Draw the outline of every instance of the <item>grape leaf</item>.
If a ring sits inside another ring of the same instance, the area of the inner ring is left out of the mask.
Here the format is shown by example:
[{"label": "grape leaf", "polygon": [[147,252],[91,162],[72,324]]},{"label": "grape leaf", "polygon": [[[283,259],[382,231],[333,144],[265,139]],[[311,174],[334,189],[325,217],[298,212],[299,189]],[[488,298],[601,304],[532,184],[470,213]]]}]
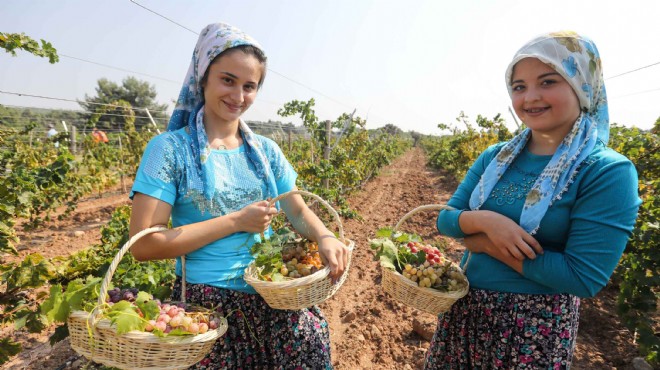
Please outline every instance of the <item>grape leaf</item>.
[{"label": "grape leaf", "polygon": [[46,316],[50,322],[54,321],[54,318],[61,306],[64,298],[61,285],[57,284],[50,287],[50,294],[48,298],[40,305],[40,312]]},{"label": "grape leaf", "polygon": [[167,333],[168,336],[179,336],[192,335],[192,333],[183,329],[179,328],[176,328]]},{"label": "grape leaf", "polygon": [[133,330],[144,331],[147,321],[140,317],[136,311],[137,307],[132,305],[130,302],[122,300],[112,306],[105,314],[110,318],[112,324],[116,325],[117,334],[123,334]]},{"label": "grape leaf", "polygon": [[158,305],[152,298],[151,294],[141,291],[139,291],[135,303],[142,313],[143,313],[146,320],[155,320],[158,316],[160,312],[160,309]]}]

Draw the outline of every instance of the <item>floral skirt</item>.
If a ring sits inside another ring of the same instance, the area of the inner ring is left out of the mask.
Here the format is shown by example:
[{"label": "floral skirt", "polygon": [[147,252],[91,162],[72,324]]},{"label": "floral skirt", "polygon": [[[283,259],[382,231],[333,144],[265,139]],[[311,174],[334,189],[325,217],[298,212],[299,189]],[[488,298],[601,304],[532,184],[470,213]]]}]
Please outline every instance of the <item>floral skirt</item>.
[{"label": "floral skirt", "polygon": [[538,295],[507,293],[476,289],[470,289],[468,295],[457,301],[449,312],[440,315],[437,328],[426,356],[425,369],[566,369],[570,367],[579,321],[579,298],[570,294]]},{"label": "floral skirt", "polygon": [[[332,369],[328,323],[317,306],[301,310],[275,310],[269,307],[259,294],[251,294],[199,284],[186,284],[186,302],[209,307],[217,307],[217,312],[228,319],[228,331],[218,339],[211,353],[191,369]],[[173,299],[180,300],[181,294],[181,279],[177,277],[172,295]]]}]

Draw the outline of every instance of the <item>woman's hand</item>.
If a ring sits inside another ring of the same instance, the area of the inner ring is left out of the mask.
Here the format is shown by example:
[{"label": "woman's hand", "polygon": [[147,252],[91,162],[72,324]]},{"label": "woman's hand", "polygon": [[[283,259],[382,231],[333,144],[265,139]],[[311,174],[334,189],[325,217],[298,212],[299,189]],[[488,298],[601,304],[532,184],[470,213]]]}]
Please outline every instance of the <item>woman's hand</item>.
[{"label": "woman's hand", "polygon": [[269,202],[265,200],[253,203],[236,212],[236,216],[235,218],[237,230],[240,231],[252,233],[262,233],[268,228],[273,218],[278,212],[275,207],[269,207]]},{"label": "woman's hand", "polygon": [[[520,261],[526,258],[534,259],[537,253],[542,254],[543,250],[538,241],[512,220],[505,216],[495,212],[478,210],[480,211],[466,211],[460,214],[459,222],[462,230],[469,235],[475,235],[480,233],[484,233],[492,244],[487,247],[496,248],[501,252],[505,253]],[[479,246],[475,245],[474,248],[485,248],[486,246]]]},{"label": "woman's hand", "polygon": [[484,231],[490,241],[494,247],[507,252],[516,259],[521,261],[527,258],[532,259],[536,258],[536,253],[542,254],[543,250],[537,240],[528,233],[512,220],[505,216],[493,212],[489,212],[488,217],[484,226]]},{"label": "woman's hand", "polygon": [[333,282],[336,282],[344,272],[348,263],[348,256],[349,252],[348,248],[333,235],[325,235],[320,237],[318,241],[319,251],[324,264],[330,268],[330,276]]}]

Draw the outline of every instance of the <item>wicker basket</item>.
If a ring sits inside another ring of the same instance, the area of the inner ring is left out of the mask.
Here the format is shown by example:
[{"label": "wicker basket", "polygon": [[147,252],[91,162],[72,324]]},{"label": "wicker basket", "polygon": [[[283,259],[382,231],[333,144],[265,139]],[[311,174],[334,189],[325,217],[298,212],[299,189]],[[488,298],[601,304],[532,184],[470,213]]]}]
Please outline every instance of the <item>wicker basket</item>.
[{"label": "wicker basket", "polygon": [[355,245],[353,241],[345,239],[342,223],[336,211],[323,199],[312,193],[298,190],[294,190],[280,195],[271,201],[271,205],[284,197],[294,194],[306,195],[313,198],[326,207],[334,217],[338,225],[340,241],[346,245],[349,250],[348,263],[344,272],[337,282],[333,284],[329,276],[330,270],[327,266],[308,276],[281,282],[264,281],[259,279],[259,270],[253,261],[245,270],[244,279],[250,285],[261,295],[271,308],[285,310],[297,310],[317,305],[334,295],[347,278],[350,265],[352,252]]},{"label": "wicker basket", "polygon": [[[469,289],[469,283],[463,274],[463,277],[467,283],[464,289],[459,291],[445,292],[430,288],[423,288],[418,286],[418,284],[406,278],[397,271],[387,268],[381,266],[382,276],[382,284],[384,291],[388,293],[397,300],[407,305],[428,313],[435,315],[449,310],[456,301],[466,295]],[[424,205],[416,208],[408,213],[398,222],[394,228],[395,232],[399,228],[401,224],[414,214],[421,211],[436,211],[444,209],[454,209],[450,207],[442,205]],[[452,263],[462,275],[463,270],[456,264]]]},{"label": "wicker basket", "polygon": [[[100,309],[104,303],[111,279],[122,257],[137,240],[143,236],[155,232],[168,230],[164,227],[155,227],[144,230],[132,237],[120,250],[110,265],[102,282],[97,306],[93,312],[77,311],[72,312],[68,320],[71,347],[78,353],[90,360],[108,366],[124,369],[185,369],[198,362],[211,351],[215,341],[227,331],[228,325],[225,319],[221,318],[218,328],[205,333],[192,336],[171,336],[159,337],[151,333],[135,331],[118,335],[108,319],[99,319]],[[185,285],[182,290],[181,301],[185,303]],[[185,281],[185,264],[183,264],[183,274],[182,281]]]}]

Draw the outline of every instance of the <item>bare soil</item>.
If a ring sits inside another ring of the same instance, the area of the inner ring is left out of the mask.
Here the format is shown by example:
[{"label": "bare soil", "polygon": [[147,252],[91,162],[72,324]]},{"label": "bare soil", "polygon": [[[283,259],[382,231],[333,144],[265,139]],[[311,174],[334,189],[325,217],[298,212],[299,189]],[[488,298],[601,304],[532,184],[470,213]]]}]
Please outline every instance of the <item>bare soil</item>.
[{"label": "bare soil", "polygon": [[[424,153],[418,149],[413,149],[386,167],[360,191],[349,199],[349,205],[361,215],[361,220],[350,219],[343,222],[347,237],[356,242],[350,274],[340,291],[321,306],[330,323],[333,359],[335,369],[421,369],[430,337],[435,329],[436,317],[408,307],[395,301],[382,292],[380,284],[381,276],[379,265],[374,260],[368,242],[379,228],[394,225],[408,212],[420,205],[442,203],[449,199],[457,183],[445,173],[427,168]],[[632,369],[632,359],[639,356],[632,334],[621,324],[615,312],[616,287],[608,286],[595,298],[582,301],[579,333],[572,369]],[[65,256],[98,242],[101,226],[106,223],[115,207],[129,202],[125,193],[117,192],[84,201],[72,215],[64,220],[50,223],[45,228],[21,235],[20,258],[30,252],[38,252],[48,257]],[[24,345],[24,351],[2,367],[2,369],[80,369],[86,362],[73,351],[66,340],[51,347],[48,343],[49,331],[40,334],[14,333],[10,327],[4,327],[2,333],[10,333]],[[403,230],[420,234],[426,241],[441,240],[435,229],[435,214],[418,213],[402,225]],[[462,252],[461,245],[448,238],[445,251],[453,260],[458,260]]]}]

